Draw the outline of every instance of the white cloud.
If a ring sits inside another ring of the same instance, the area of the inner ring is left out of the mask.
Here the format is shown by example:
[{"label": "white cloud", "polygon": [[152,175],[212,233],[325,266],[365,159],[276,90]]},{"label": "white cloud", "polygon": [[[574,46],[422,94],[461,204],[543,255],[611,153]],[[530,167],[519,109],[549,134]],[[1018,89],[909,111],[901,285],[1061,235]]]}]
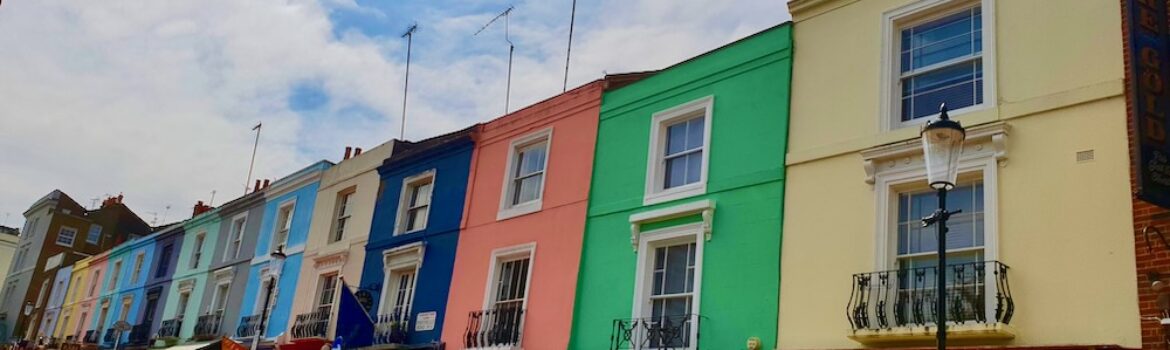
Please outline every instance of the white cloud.
[{"label": "white cloud", "polygon": [[[368,37],[353,29],[336,38],[328,12],[337,7],[380,17],[379,11],[364,9],[351,0],[227,1],[43,1],[4,2],[0,13],[0,153],[0,224],[20,226],[20,213],[37,198],[58,187],[87,206],[93,197],[124,192],[129,204],[148,220],[170,204],[167,222],[188,217],[193,203],[217,190],[216,205],[241,194],[253,140],[252,124],[265,122],[256,171],[259,177],[277,178],[321,158],[337,160],[344,145],[371,147],[398,134],[405,44],[395,36]],[[605,0],[579,9],[570,87],[599,78],[602,73],[660,68],[788,19],[782,0],[727,1]],[[446,17],[444,9],[431,9],[419,15],[420,31],[412,65],[407,138],[419,139],[501,115],[507,52],[497,31],[470,37],[493,13]],[[517,47],[511,110],[561,92],[568,1],[519,3],[510,24]],[[287,108],[290,88],[306,81],[318,82],[330,99],[319,113],[300,114]],[[337,117],[357,107],[379,112],[379,117]]]}]

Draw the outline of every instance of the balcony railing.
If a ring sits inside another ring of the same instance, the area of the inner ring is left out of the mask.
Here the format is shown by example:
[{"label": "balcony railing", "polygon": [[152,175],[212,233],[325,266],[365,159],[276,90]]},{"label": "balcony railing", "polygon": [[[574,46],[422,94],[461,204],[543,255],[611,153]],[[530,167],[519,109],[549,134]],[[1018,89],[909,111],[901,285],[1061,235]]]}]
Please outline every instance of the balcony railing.
[{"label": "balcony railing", "polygon": [[[933,325],[937,317],[937,266],[854,274],[853,287],[847,309],[847,317],[853,330],[873,330]],[[1014,306],[1007,275],[1009,267],[997,261],[948,264],[946,279],[947,303],[946,307],[948,323],[999,323],[1008,324],[1013,316]]]},{"label": "balcony railing", "polygon": [[242,338],[255,336],[258,332],[260,325],[260,315],[243,316],[236,331],[236,336]]},{"label": "balcony railing", "polygon": [[[115,342],[116,334],[117,332],[118,331],[113,328],[108,328],[110,329],[107,329],[103,338],[103,343],[109,343],[111,344]],[[117,336],[120,336],[120,332],[118,335]]]},{"label": "balcony railing", "polygon": [[166,320],[161,323],[158,332],[158,338],[179,338],[180,332],[182,325],[182,318],[175,318],[170,320]]},{"label": "balcony railing", "polygon": [[147,343],[150,339],[150,330],[151,324],[147,323],[143,323],[141,324],[132,326],[131,330],[129,334],[128,345],[143,345]]},{"label": "balcony railing", "polygon": [[99,340],[99,330],[90,330],[85,333],[85,335],[83,339],[83,343],[90,344],[97,344]]},{"label": "balcony railing", "polygon": [[407,340],[407,336],[410,324],[409,316],[405,312],[398,314],[390,314],[380,315],[376,318],[374,334],[374,345],[401,344],[405,344]]},{"label": "balcony railing", "polygon": [[327,310],[317,310],[319,311],[296,315],[291,332],[294,339],[313,338],[327,338],[329,326],[331,318],[331,313]]},{"label": "balcony railing", "polygon": [[[613,321],[610,349],[614,350],[669,349],[684,349],[697,348],[699,322],[701,317],[696,314],[678,315],[628,319],[617,319]],[[692,341],[692,330],[696,335]]]},{"label": "balcony railing", "polygon": [[504,308],[474,311],[470,312],[469,319],[465,333],[465,348],[501,347],[514,346],[519,345],[522,335],[524,309],[519,307],[508,307]]},{"label": "balcony railing", "polygon": [[212,339],[221,335],[221,331],[223,316],[220,312],[198,316],[194,331],[195,338],[200,339]]}]

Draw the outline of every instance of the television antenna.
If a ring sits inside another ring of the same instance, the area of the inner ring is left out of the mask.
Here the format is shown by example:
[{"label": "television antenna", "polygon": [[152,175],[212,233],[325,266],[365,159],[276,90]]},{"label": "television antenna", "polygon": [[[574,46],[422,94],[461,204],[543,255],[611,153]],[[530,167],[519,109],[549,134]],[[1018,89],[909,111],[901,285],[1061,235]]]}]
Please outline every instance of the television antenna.
[{"label": "television antenna", "polygon": [[502,17],[504,20],[504,37],[509,46],[508,67],[506,87],[505,98],[505,109],[504,114],[507,114],[509,110],[510,90],[510,86],[512,74],[513,61],[515,45],[510,39],[509,23],[510,13],[514,10],[514,6],[509,6],[505,11],[496,16],[476,32],[473,36],[476,36],[485,30]]}]

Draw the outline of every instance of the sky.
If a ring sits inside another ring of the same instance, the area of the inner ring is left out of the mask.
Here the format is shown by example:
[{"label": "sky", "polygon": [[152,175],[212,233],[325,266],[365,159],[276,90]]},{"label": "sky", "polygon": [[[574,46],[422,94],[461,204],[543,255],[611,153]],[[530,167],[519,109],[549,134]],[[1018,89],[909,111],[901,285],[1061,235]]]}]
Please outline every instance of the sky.
[{"label": "sky", "polygon": [[[147,222],[159,224],[187,219],[197,199],[217,205],[243,195],[257,123],[263,123],[253,178],[277,179],[319,160],[339,161],[346,145],[370,149],[400,135],[407,44],[402,35],[412,23],[420,26],[413,39],[405,139],[419,140],[503,116],[508,50],[504,28],[515,47],[509,111],[562,93],[572,0],[275,0],[267,1],[200,0],[143,1],[7,0],[0,8],[0,225],[22,227],[24,210],[50,191],[60,189],[88,208],[103,196],[124,194],[126,203]],[[614,73],[660,69],[789,20],[784,0],[578,0],[568,88]],[[509,6],[514,8],[506,20],[475,33]]]}]

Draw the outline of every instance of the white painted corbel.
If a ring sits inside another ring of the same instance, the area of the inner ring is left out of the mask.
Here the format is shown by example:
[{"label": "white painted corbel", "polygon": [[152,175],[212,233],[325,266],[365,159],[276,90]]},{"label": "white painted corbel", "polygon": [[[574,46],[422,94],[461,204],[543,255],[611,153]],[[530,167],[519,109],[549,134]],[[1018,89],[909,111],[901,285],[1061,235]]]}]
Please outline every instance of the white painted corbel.
[{"label": "white painted corbel", "polygon": [[636,223],[631,223],[631,239],[630,237],[632,247],[634,252],[637,252],[638,250],[640,231],[640,224],[635,222]]},{"label": "white painted corbel", "polygon": [[1001,162],[1007,159],[1007,136],[1006,131],[1002,132],[996,133],[991,136],[992,144],[994,148],[994,156],[996,160]]},{"label": "white painted corbel", "polygon": [[713,206],[702,211],[703,225],[702,229],[705,237],[706,241],[710,241],[712,237],[713,218],[714,210]]},{"label": "white painted corbel", "polygon": [[866,184],[874,184],[875,182],[876,167],[874,159],[863,159],[863,166],[865,173],[866,178],[865,179]]}]

